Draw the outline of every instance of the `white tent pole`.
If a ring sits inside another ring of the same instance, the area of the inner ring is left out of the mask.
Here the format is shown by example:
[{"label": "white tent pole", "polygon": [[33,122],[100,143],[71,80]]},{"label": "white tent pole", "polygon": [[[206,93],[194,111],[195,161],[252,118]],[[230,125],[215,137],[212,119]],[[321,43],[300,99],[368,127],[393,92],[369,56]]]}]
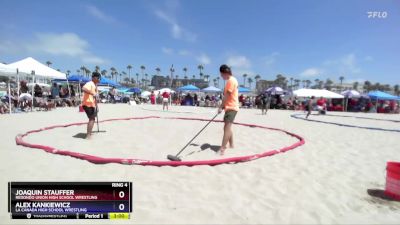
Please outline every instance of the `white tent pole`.
[{"label": "white tent pole", "polygon": [[78,89],[79,101],[81,98],[81,92],[80,85],[81,81],[79,78],[78,83]]},{"label": "white tent pole", "polygon": [[70,98],[72,97],[71,94],[69,83],[68,78],[67,79],[67,87]]},{"label": "white tent pole", "polygon": [[19,95],[20,89],[20,82],[19,71],[17,67],[17,95]]},{"label": "white tent pole", "polygon": [[[32,103],[31,107],[31,111],[33,111],[34,105],[34,100],[33,102],[34,96],[34,85],[33,87],[32,85],[32,89],[31,93],[32,93],[31,105]],[[35,83],[35,72],[34,70],[31,72],[32,76],[32,80],[33,86]]]},{"label": "white tent pole", "polygon": [[12,97],[11,92],[11,84],[10,86],[11,79],[11,75],[9,75],[8,86],[8,93],[9,107],[9,114],[13,113],[10,111],[12,111],[11,108],[12,110],[11,105],[11,95]]}]

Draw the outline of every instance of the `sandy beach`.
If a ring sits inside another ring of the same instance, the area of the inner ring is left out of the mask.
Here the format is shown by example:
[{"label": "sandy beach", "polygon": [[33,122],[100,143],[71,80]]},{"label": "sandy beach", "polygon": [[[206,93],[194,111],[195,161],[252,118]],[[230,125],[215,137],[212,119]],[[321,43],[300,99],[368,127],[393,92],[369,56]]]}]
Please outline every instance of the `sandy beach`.
[{"label": "sandy beach", "polygon": [[[43,221],[11,220],[7,211],[7,181],[133,181],[133,211],[131,220],[114,222],[122,224],[327,224],[398,224],[400,220],[400,202],[387,201],[368,195],[367,189],[384,189],[386,173],[385,169],[387,161],[400,161],[399,146],[399,132],[382,131],[338,126],[301,120],[290,117],[295,111],[270,110],[267,115],[261,115],[260,111],[252,109],[241,109],[235,121],[288,130],[303,137],[306,143],[292,151],[243,163],[213,166],[173,167],[160,167],[114,164],[95,164],[72,157],[50,154],[40,150],[17,146],[14,139],[17,134],[47,126],[87,121],[85,113],[79,113],[77,108],[61,108],[48,112],[21,113],[0,116],[2,131],[0,138],[1,159],[0,168],[1,173],[0,198],[1,209],[0,224],[53,224],[55,221]],[[166,160],[166,155],[178,152],[207,122],[201,121],[164,119],[164,117],[182,117],[211,119],[217,110],[209,108],[171,106],[170,112],[162,112],[162,107],[149,105],[135,106],[124,104],[101,104],[99,119],[153,116],[163,117],[156,119],[117,121],[100,123],[100,129],[107,132],[95,134],[90,141],[79,138],[79,133],[85,133],[85,126],[76,126],[45,131],[27,136],[25,141],[105,157],[135,158],[157,160]],[[248,127],[234,126],[236,149],[228,149],[225,156],[219,156],[213,149],[220,144],[222,136],[222,123],[212,123],[182,155],[183,160],[201,160],[255,154],[293,144],[297,139],[279,132]],[[376,120],[360,119],[350,117],[310,116],[311,119],[355,125],[391,129],[400,129],[400,123]],[[400,120],[399,114],[393,115],[327,112],[331,115],[359,116],[379,119]],[[73,224],[86,224],[90,223],[109,224],[111,221],[77,220]],[[61,224],[68,224],[72,221],[56,221]],[[223,119],[221,114],[217,119]]]}]

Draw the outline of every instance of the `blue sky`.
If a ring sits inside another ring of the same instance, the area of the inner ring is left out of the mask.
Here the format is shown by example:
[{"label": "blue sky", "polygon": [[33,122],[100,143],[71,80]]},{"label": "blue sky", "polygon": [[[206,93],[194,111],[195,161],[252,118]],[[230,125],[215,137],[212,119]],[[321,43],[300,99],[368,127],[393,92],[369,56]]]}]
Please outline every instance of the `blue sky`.
[{"label": "blue sky", "polygon": [[[337,82],[339,76],[344,76],[347,82],[370,80],[376,82],[395,84],[400,84],[400,2],[385,0],[343,0],[331,1],[309,0],[242,0],[238,1],[224,0],[162,0],[158,1],[124,0],[99,0],[95,1],[61,0],[56,1],[44,0],[1,0],[0,17],[0,61],[8,63],[30,56],[42,62],[49,60],[53,63],[52,67],[64,71],[68,69],[74,72],[83,65],[93,70],[95,64],[107,70],[113,65],[120,71],[125,71],[128,64],[133,66],[133,73],[139,72],[140,65],[145,65],[147,74],[155,74],[155,69],[158,65],[163,72],[167,72],[172,63],[179,75],[183,76],[182,68],[187,66],[189,75],[198,74],[197,65],[204,64],[204,74],[217,75],[220,64],[226,63],[232,66],[234,74],[241,77],[244,72],[253,77],[258,73],[265,79],[273,79],[279,73],[289,77],[314,80],[330,78]],[[368,11],[387,12],[387,18],[368,18]]]}]

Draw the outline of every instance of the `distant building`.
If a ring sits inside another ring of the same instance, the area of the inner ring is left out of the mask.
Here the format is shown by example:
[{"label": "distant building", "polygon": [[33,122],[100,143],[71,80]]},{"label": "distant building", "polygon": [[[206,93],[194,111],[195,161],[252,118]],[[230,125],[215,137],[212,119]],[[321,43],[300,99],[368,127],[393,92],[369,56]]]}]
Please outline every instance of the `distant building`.
[{"label": "distant building", "polygon": [[260,80],[256,82],[256,89],[257,93],[259,93],[269,88],[274,86],[274,81],[264,80]]},{"label": "distant building", "polygon": [[154,75],[151,81],[151,86],[153,86],[156,88],[154,89],[166,88],[164,87],[169,87],[169,77],[160,76],[158,75]]},{"label": "distant building", "polygon": [[357,88],[354,88],[354,83],[343,83],[341,84],[339,83],[335,83],[331,85],[331,91],[339,93],[345,90],[355,90],[361,93],[364,93],[364,87],[363,83],[359,83],[357,86]]}]

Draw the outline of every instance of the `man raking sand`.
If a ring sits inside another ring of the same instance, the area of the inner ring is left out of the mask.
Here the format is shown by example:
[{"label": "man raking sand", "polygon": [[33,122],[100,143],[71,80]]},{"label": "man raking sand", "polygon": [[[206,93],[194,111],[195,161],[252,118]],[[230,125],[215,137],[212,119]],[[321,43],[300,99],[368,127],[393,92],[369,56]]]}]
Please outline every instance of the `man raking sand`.
[{"label": "man raking sand", "polygon": [[101,74],[97,72],[93,72],[92,75],[92,81],[91,81],[87,83],[83,86],[82,90],[84,93],[83,97],[82,106],[89,120],[88,124],[87,125],[87,130],[86,139],[90,139],[97,114],[96,104],[97,90],[97,84],[99,83]]},{"label": "man raking sand", "polygon": [[181,157],[180,159],[179,156],[192,142],[200,133],[204,131],[207,126],[225,109],[224,122],[224,132],[222,144],[219,151],[222,156],[227,148],[226,146],[229,141],[229,147],[234,148],[232,127],[235,117],[239,109],[238,90],[238,83],[235,77],[232,76],[231,69],[226,65],[221,65],[220,69],[221,77],[227,81],[224,91],[224,97],[221,105],[218,109],[218,113],[193,137],[176,155],[167,155],[167,158],[172,161],[181,161]]},{"label": "man raking sand", "polygon": [[224,131],[222,143],[220,150],[220,154],[223,155],[227,147],[229,141],[229,148],[234,148],[232,125],[236,116],[237,112],[239,111],[238,88],[238,83],[237,79],[233,76],[230,68],[226,65],[220,65],[220,74],[222,78],[227,82],[224,89],[224,95],[222,103],[218,110],[219,114],[223,110],[225,111],[224,118]]}]

